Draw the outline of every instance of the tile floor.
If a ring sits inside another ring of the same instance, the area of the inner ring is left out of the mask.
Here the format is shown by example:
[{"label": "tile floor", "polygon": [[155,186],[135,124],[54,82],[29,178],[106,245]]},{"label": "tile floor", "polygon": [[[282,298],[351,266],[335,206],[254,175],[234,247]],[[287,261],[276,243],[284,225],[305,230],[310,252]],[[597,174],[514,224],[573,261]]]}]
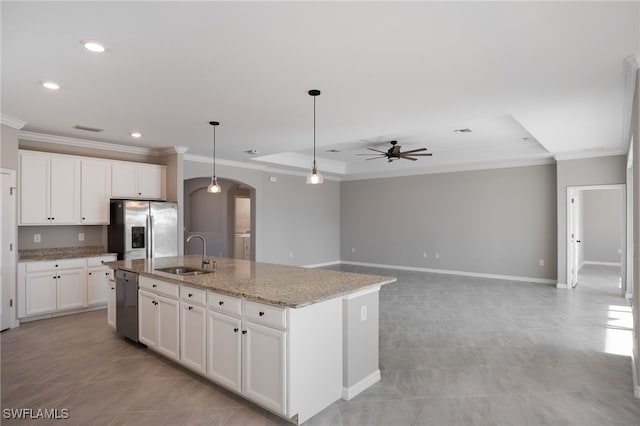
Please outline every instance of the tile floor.
[{"label": "tile floor", "polygon": [[[382,380],[351,401],[338,401],[306,423],[314,425],[640,425],[640,399],[633,398],[630,357],[630,310],[628,301],[615,294],[585,285],[571,292],[547,285],[414,272],[396,271],[342,265],[331,268],[398,276],[398,283],[383,287],[381,292],[380,357]],[[272,425],[288,423],[140,347],[118,338],[106,324],[105,310],[29,323],[1,334],[1,408],[67,408],[71,418],[49,422],[40,419],[32,424],[157,425]],[[2,424],[29,424],[23,422],[2,420]],[[596,281],[608,282],[598,271]]]}]

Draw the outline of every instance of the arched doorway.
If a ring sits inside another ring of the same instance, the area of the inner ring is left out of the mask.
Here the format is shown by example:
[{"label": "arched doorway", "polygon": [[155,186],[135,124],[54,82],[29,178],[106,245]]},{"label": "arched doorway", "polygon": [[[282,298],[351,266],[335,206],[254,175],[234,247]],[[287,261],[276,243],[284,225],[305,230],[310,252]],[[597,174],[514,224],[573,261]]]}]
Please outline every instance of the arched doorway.
[{"label": "arched doorway", "polygon": [[184,181],[184,222],[185,254],[200,254],[202,249],[198,240],[193,240],[187,244],[185,239],[194,234],[202,235],[207,243],[207,255],[217,257],[242,258],[249,260],[255,260],[255,189],[244,183],[218,177],[218,182],[222,188],[222,194],[208,194],[206,190],[210,182],[210,177],[188,179]]}]

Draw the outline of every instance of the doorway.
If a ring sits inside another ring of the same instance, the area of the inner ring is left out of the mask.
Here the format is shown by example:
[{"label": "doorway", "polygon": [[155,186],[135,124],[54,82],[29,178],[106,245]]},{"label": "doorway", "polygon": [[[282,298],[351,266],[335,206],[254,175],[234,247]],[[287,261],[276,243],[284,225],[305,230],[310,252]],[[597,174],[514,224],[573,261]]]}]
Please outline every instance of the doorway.
[{"label": "doorway", "polygon": [[249,188],[238,188],[235,194],[234,229],[234,256],[236,259],[251,260],[251,201]]},{"label": "doorway", "polygon": [[15,242],[16,228],[16,173],[12,170],[0,169],[1,188],[2,194],[0,198],[0,240],[2,243],[0,250],[0,331],[17,326],[15,313],[16,271],[16,246]]},{"label": "doorway", "polygon": [[627,243],[626,220],[626,184],[614,185],[578,186],[567,188],[568,223],[567,230],[567,280],[570,289],[581,289],[624,297],[626,290],[626,259]]}]

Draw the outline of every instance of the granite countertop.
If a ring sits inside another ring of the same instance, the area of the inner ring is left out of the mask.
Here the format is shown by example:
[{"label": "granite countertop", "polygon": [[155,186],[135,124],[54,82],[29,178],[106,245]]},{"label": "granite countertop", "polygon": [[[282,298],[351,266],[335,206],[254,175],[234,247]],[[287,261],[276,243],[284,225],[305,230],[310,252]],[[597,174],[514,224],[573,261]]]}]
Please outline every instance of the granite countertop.
[{"label": "granite countertop", "polygon": [[145,276],[206,289],[229,295],[274,305],[292,308],[298,308],[386,284],[395,282],[396,278],[392,277],[351,273],[320,269],[289,266],[226,258],[210,258],[217,262],[217,270],[211,273],[193,276],[182,276],[156,271],[157,268],[176,266],[185,266],[201,268],[202,255],[191,255],[180,257],[173,257],[105,262],[106,265],[114,269],[124,269]]},{"label": "granite countertop", "polygon": [[114,253],[105,253],[104,246],[87,246],[83,247],[67,247],[59,248],[37,249],[32,249],[18,250],[19,262],[43,261],[65,259],[77,258],[96,257],[108,255],[117,255]]}]

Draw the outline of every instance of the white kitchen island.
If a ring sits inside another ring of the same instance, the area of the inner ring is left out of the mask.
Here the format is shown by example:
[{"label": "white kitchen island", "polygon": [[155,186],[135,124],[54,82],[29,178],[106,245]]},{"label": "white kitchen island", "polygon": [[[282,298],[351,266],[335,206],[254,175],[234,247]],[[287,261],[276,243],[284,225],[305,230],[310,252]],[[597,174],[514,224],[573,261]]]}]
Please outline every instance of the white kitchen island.
[{"label": "white kitchen island", "polygon": [[295,423],[302,423],[340,398],[349,399],[379,380],[378,355],[378,296],[381,285],[395,282],[396,278],[260,263],[235,259],[217,258],[217,271],[193,276],[171,274],[157,269],[175,266],[201,268],[201,256],[178,257],[119,261],[108,263],[110,267],[140,274],[138,295],[139,340],[150,348],[257,404]]}]

